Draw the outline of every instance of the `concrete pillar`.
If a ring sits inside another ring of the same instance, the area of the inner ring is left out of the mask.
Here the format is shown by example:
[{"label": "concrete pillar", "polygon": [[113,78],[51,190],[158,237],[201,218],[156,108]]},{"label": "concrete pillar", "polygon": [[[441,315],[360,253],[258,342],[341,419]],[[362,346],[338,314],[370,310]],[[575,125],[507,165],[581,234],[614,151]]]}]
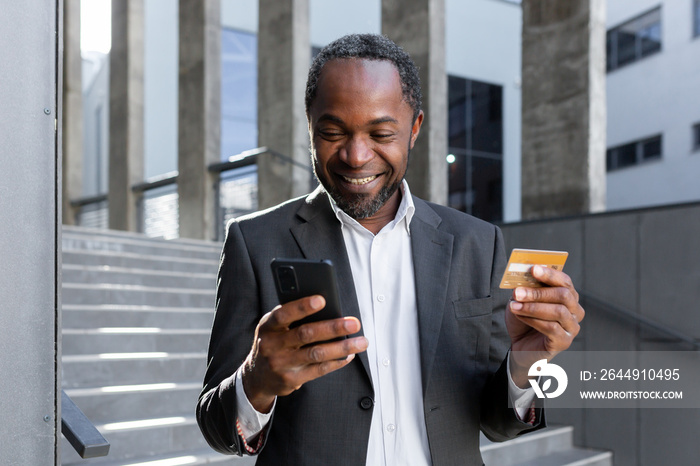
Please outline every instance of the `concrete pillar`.
[{"label": "concrete pillar", "polygon": [[606,132],[605,83],[605,0],[523,0],[522,109],[522,219],[531,219],[595,212],[605,209],[605,136]]},{"label": "concrete pillar", "polygon": [[309,32],[309,0],[259,0],[258,65],[258,144],[293,159],[294,164],[266,153],[258,159],[258,204],[261,209],[309,192],[311,175],[303,166],[310,166],[308,127],[304,106],[305,87],[311,55]]},{"label": "concrete pillar", "polygon": [[2,223],[0,238],[0,255],[3,265],[0,269],[0,417],[0,465],[60,465],[58,449],[60,442],[60,373],[61,351],[60,330],[61,158],[61,96],[63,33],[61,0],[26,0],[21,2],[3,2],[0,21],[0,129],[0,216]]},{"label": "concrete pillar", "polygon": [[181,237],[211,240],[215,239],[215,201],[214,178],[207,169],[209,164],[219,161],[220,157],[221,93],[221,37],[220,0],[179,0],[179,76],[178,107],[178,185],[179,207],[179,233]]},{"label": "concrete pillar", "polygon": [[63,59],[63,110],[62,129],[63,133],[62,146],[63,157],[62,186],[62,200],[63,224],[72,225],[76,223],[77,210],[71,206],[70,201],[82,197],[83,137],[82,75],[82,66],[80,42],[80,0],[64,0],[63,7],[64,20],[63,37],[64,50]]},{"label": "concrete pillar", "polygon": [[137,231],[138,226],[137,209],[138,196],[131,189],[133,184],[143,181],[144,168],[144,113],[143,109],[144,97],[143,89],[144,69],[143,47],[144,27],[144,0],[121,0],[112,2],[112,42],[110,55],[109,122],[109,165],[108,200],[109,217],[108,224],[110,229]]},{"label": "concrete pillar", "polygon": [[419,68],[423,99],[423,109],[425,116],[421,131],[410,157],[408,171],[406,177],[413,193],[422,198],[446,205],[448,192],[446,156],[448,152],[447,137],[447,80],[445,60],[445,0],[382,0],[382,32],[394,41],[409,53]]}]

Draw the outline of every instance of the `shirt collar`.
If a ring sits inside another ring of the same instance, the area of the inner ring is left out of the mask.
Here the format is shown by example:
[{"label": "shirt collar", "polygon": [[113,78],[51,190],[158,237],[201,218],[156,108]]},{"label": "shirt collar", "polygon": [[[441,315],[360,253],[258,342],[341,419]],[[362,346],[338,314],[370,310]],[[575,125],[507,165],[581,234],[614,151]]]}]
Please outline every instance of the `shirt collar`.
[{"label": "shirt collar", "polygon": [[[415,212],[415,208],[414,204],[407,181],[404,179],[400,187],[402,194],[402,198],[395,217],[393,221],[387,225],[381,230],[388,229],[392,229],[401,222],[404,225],[407,233],[410,237],[410,223]],[[335,214],[340,223],[342,228],[346,226],[353,227],[358,227],[365,228],[358,222],[340,209],[329,194],[328,198]]]}]

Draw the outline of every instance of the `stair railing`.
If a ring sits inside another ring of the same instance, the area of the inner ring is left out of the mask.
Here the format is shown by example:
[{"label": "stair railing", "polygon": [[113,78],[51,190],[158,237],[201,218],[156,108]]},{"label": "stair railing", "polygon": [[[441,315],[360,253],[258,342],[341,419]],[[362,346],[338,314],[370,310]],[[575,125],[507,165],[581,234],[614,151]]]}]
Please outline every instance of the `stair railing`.
[{"label": "stair railing", "polygon": [[62,394],[61,413],[62,433],[80,456],[85,459],[98,457],[107,456],[110,448],[110,444],[64,391],[62,389]]},{"label": "stair railing", "polygon": [[608,302],[587,292],[581,291],[579,294],[584,305],[596,308],[613,315],[620,317],[638,324],[657,335],[673,339],[675,343],[683,343],[688,345],[694,350],[700,350],[700,341],[684,333],[649,318]]}]

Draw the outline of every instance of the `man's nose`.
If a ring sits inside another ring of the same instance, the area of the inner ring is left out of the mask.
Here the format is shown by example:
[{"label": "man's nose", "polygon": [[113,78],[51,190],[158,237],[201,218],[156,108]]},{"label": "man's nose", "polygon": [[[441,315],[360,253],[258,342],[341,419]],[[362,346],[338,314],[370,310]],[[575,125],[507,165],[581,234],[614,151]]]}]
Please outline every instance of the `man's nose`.
[{"label": "man's nose", "polygon": [[366,140],[357,136],[349,138],[340,151],[340,159],[349,166],[355,168],[359,168],[363,166],[373,158],[374,154]]}]

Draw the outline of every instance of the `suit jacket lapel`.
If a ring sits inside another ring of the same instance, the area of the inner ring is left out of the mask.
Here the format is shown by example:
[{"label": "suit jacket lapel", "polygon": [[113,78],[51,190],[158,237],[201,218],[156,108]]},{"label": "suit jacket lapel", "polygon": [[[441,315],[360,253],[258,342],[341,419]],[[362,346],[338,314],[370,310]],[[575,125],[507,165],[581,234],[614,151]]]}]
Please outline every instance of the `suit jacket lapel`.
[{"label": "suit jacket lapel", "polygon": [[412,251],[413,259],[421,352],[422,386],[425,394],[434,360],[445,307],[454,236],[437,228],[442,220],[424,201],[414,197],[415,213],[410,226]]},{"label": "suit jacket lapel", "polygon": [[[325,193],[319,186],[306,200],[297,213],[302,221],[291,228],[291,232],[300,248],[305,258],[319,260],[330,259],[334,265],[338,282],[339,296],[342,311],[345,316],[352,316],[361,319],[351,268],[347,254],[339,222],[334,213]],[[368,359],[366,352],[357,354],[371,383]],[[363,335],[362,329],[358,335]]]}]

